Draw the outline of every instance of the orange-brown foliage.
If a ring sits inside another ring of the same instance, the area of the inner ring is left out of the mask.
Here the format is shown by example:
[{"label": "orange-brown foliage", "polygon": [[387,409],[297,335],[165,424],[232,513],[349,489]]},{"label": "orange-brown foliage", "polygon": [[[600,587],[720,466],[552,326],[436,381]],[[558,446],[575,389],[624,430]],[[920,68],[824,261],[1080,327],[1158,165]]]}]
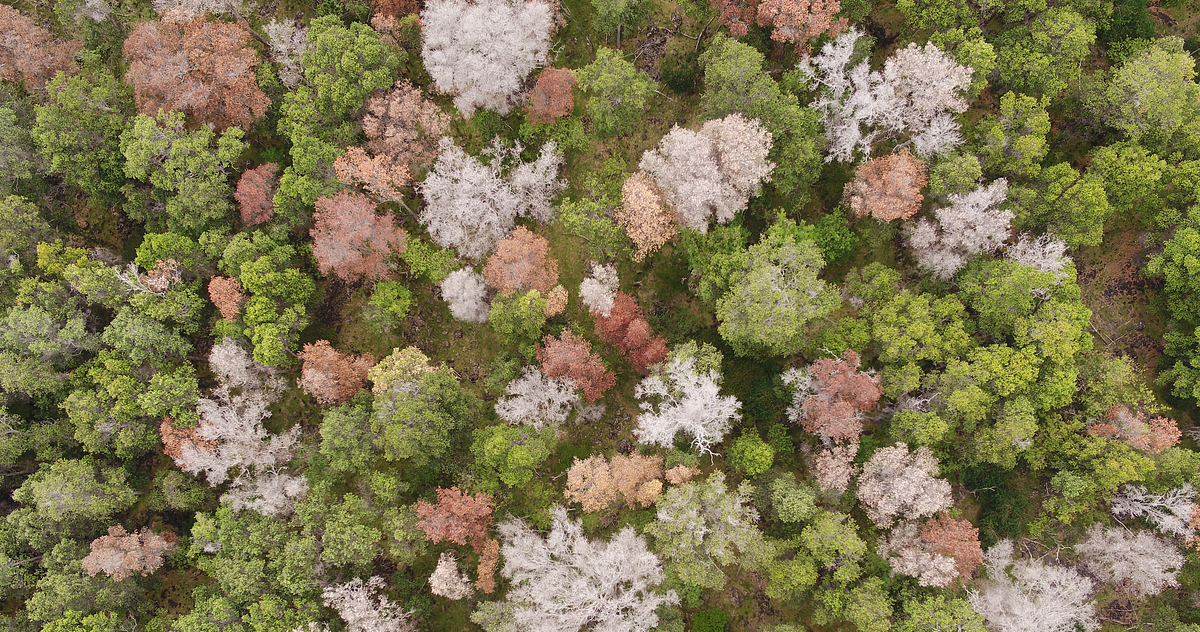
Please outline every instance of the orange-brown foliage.
[{"label": "orange-brown foliage", "polygon": [[328,341],[321,340],[311,344],[306,344],[298,356],[303,362],[300,385],[303,390],[313,396],[322,405],[330,405],[344,402],[350,399],[362,388],[367,377],[367,373],[375,363],[375,358],[370,354],[355,356],[340,353],[334,349]]},{"label": "orange-brown foliage", "polygon": [[764,0],[757,8],[757,21],[760,26],[773,26],[772,39],[779,42],[800,44],[807,48],[807,43],[810,39],[827,32],[832,36],[836,36],[848,27],[848,19],[843,17],[835,21],[832,17],[840,11],[840,0]]},{"label": "orange-brown foliage", "polygon": [[400,17],[419,12],[419,0],[373,0],[372,5],[375,13],[387,16]]},{"label": "orange-brown foliage", "polygon": [[665,477],[667,481],[676,486],[685,484],[702,472],[697,468],[680,464],[670,469],[665,472]]},{"label": "orange-brown foliage", "polygon": [[747,34],[749,25],[756,17],[758,4],[757,0],[710,0],[713,7],[719,14],[720,23],[726,26],[735,37],[741,37]]},{"label": "orange-brown foliage", "polygon": [[616,381],[615,375],[607,369],[599,356],[591,352],[591,345],[586,339],[576,335],[569,330],[564,330],[559,338],[548,335],[543,338],[542,345],[538,347],[537,355],[543,374],[552,378],[565,376],[571,378],[582,392],[585,399],[589,402],[593,402],[603,395],[603,392],[614,385]]},{"label": "orange-brown foliage", "polygon": [[927,172],[925,163],[904,149],[897,153],[872,159],[857,170],[854,180],[845,187],[845,198],[852,212],[859,217],[870,215],[880,221],[886,222],[896,219],[908,219],[920,210],[923,200],[920,190],[927,184]]},{"label": "orange-brown foliage", "polygon": [[510,236],[497,244],[496,252],[489,257],[483,271],[487,284],[506,294],[536,289],[545,296],[558,281],[557,260],[547,258],[549,241],[519,225]]},{"label": "orange-brown foliage", "polygon": [[369,140],[367,146],[377,156],[384,156],[393,164],[407,166],[412,169],[431,163],[437,152],[437,141],[449,131],[450,121],[448,116],[435,104],[423,98],[420,89],[407,82],[397,82],[392,90],[386,94],[373,97],[368,100],[363,120],[363,129]]},{"label": "orange-brown foliage", "polygon": [[944,512],[935,519],[923,524],[921,531],[921,539],[930,545],[930,552],[955,558],[958,576],[969,580],[982,561],[982,554],[978,529],[972,526],[971,521],[954,519]]},{"label": "orange-brown foliage", "polygon": [[489,539],[485,544],[481,553],[478,568],[478,578],[475,583],[475,587],[485,593],[490,594],[494,592],[495,588],[495,583],[494,576],[499,559],[500,548],[497,540],[493,539]]},{"label": "orange-brown foliage", "polygon": [[478,554],[486,550],[488,540],[487,532],[492,520],[492,496],[483,492],[474,496],[464,494],[456,487],[445,489],[438,487],[437,492],[438,503],[434,504],[419,500],[413,508],[420,519],[416,525],[426,534],[426,540],[435,543],[446,540],[461,545],[470,544]]},{"label": "orange-brown foliage", "polygon": [[411,176],[408,167],[393,160],[386,156],[371,156],[360,147],[351,147],[333,163],[336,178],[344,184],[361,186],[382,202],[404,202],[402,188],[408,184]]},{"label": "orange-brown foliage", "polygon": [[24,81],[29,90],[41,89],[59,70],[73,75],[75,68],[73,57],[83,45],[78,40],[55,41],[52,34],[12,7],[0,4],[0,79],[16,82]]},{"label": "orange-brown foliage", "polygon": [[275,177],[279,168],[276,163],[267,163],[246,171],[239,180],[234,197],[238,204],[242,221],[246,225],[260,224],[269,221],[273,216],[273,198],[275,194],[276,184]]},{"label": "orange-brown foliage", "polygon": [[585,512],[594,512],[606,509],[617,501],[619,493],[608,462],[602,454],[596,454],[582,461],[575,457],[573,465],[567,472],[567,481],[564,495],[567,499],[580,503]]},{"label": "orange-brown foliage", "polygon": [[537,124],[550,122],[557,118],[571,114],[574,104],[572,91],[577,82],[571,70],[548,67],[540,72],[531,94],[527,117],[529,122]]},{"label": "orange-brown foliage", "polygon": [[648,255],[656,251],[664,244],[676,235],[678,231],[673,212],[665,205],[650,176],[644,172],[639,171],[626,179],[622,189],[622,205],[614,211],[614,217],[618,224],[624,228],[635,247],[634,261],[642,261]]},{"label": "orange-brown foliage", "polygon": [[210,280],[208,289],[211,300],[219,310],[223,318],[228,322],[233,322],[239,314],[246,298],[238,279],[230,277],[214,277]]},{"label": "orange-brown foliage", "polygon": [[310,231],[313,241],[313,253],[323,274],[335,273],[344,280],[350,281],[361,277],[379,278],[388,273],[387,259],[391,254],[403,252],[406,239],[405,231],[394,224],[392,213],[375,214],[375,203],[362,194],[342,192],[330,197],[319,198],[315,203],[314,226]]},{"label": "orange-brown foliage", "polygon": [[547,303],[544,312],[547,317],[552,317],[561,313],[566,309],[569,299],[569,295],[566,289],[561,285],[556,285],[546,296]]},{"label": "orange-brown foliage", "polygon": [[807,372],[815,382],[816,393],[805,398],[801,406],[804,430],[838,441],[857,441],[863,429],[858,414],[874,407],[883,394],[877,377],[858,372],[859,355],[848,348],[840,359],[821,359],[808,366]]},{"label": "orange-brown foliage", "polygon": [[1155,454],[1161,453],[1166,448],[1179,443],[1183,435],[1174,420],[1159,416],[1146,420],[1147,415],[1143,412],[1134,413],[1124,406],[1116,405],[1109,409],[1104,416],[1105,421],[1089,425],[1087,431],[1090,435],[1121,441],[1136,449]]},{"label": "orange-brown foliage", "polygon": [[232,126],[246,128],[265,113],[271,101],[258,87],[253,70],[257,62],[257,51],[246,46],[252,35],[240,24],[216,21],[210,22],[202,15],[189,18],[178,9],[165,11],[160,21],[141,22],[124,42],[124,54],[131,63],[124,77],[135,87],[137,108],[142,113],[153,117],[159,109],[184,111],[221,129]]},{"label": "orange-brown foliage", "polygon": [[650,365],[660,362],[666,357],[668,351],[665,338],[654,335],[648,322],[643,318],[641,309],[630,295],[618,291],[615,297],[613,306],[608,316],[593,311],[596,333],[604,341],[615,346],[639,372],[645,372]]},{"label": "orange-brown foliage", "polygon": [[615,455],[610,464],[601,453],[594,455],[585,460],[575,458],[573,466],[567,472],[567,487],[564,493],[567,499],[580,503],[585,513],[605,510],[622,499],[628,508],[632,509],[636,506],[649,507],[663,490],[663,456],[647,456],[635,453],[630,455]]},{"label": "orange-brown foliage", "polygon": [[180,459],[182,455],[182,448],[188,442],[193,443],[198,449],[210,452],[216,448],[217,442],[202,439],[197,433],[198,427],[184,428],[177,428],[169,417],[165,417],[159,428],[164,447],[164,454],[174,459]]}]

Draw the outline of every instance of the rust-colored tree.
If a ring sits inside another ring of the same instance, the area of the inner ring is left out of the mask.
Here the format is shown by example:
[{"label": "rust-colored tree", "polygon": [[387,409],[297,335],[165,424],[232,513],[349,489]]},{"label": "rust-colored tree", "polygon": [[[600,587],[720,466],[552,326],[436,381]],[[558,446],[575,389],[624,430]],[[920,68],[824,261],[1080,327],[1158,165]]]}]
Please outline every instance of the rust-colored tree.
[{"label": "rust-colored tree", "polygon": [[391,254],[404,252],[406,234],[403,229],[396,226],[391,213],[376,215],[374,202],[362,194],[342,192],[330,197],[319,198],[315,203],[314,225],[310,232],[313,240],[313,253],[322,274],[334,273],[344,280],[349,281],[362,277],[376,279],[388,273],[387,259]]},{"label": "rust-colored tree", "polygon": [[164,417],[159,429],[164,446],[164,454],[178,461],[183,458],[183,445],[193,444],[197,449],[211,453],[217,446],[217,441],[203,439],[199,433],[199,426],[194,426],[190,428],[177,428],[169,417]]},{"label": "rust-colored tree", "polygon": [[564,330],[558,339],[547,334],[536,352],[543,374],[552,378],[567,377],[573,380],[588,402],[593,402],[601,397],[605,391],[616,383],[616,376],[608,370],[599,356],[591,352],[591,344],[584,338],[573,333],[569,330]]},{"label": "rust-colored tree", "polygon": [[407,166],[411,169],[430,164],[437,155],[438,140],[449,131],[450,123],[449,117],[434,103],[425,99],[419,89],[407,82],[397,82],[393,89],[386,94],[373,97],[368,100],[363,120],[363,129],[369,140],[367,146],[374,155],[386,157],[391,164]]},{"label": "rust-colored tree", "polygon": [[445,489],[439,487],[436,492],[438,501],[435,505],[419,500],[413,508],[420,519],[416,525],[425,533],[426,540],[435,543],[443,541],[450,541],[460,545],[470,544],[478,554],[487,551],[487,533],[492,521],[492,496],[485,493],[474,495],[464,494],[456,487]]},{"label": "rust-colored tree", "polygon": [[506,294],[534,289],[545,295],[556,285],[558,280],[557,260],[547,258],[548,250],[548,240],[534,233],[519,225],[509,237],[499,242],[495,253],[489,257],[483,271],[487,284]]},{"label": "rust-colored tree", "polygon": [[969,520],[957,520],[950,517],[948,513],[943,512],[936,518],[925,523],[921,528],[920,537],[928,546],[931,553],[953,557],[959,577],[969,580],[982,561],[982,554],[978,531]]},{"label": "rust-colored tree", "polygon": [[373,0],[372,5],[374,13],[387,16],[396,17],[402,17],[419,12],[419,0]]},{"label": "rust-colored tree", "polygon": [[485,544],[481,553],[477,570],[478,578],[475,584],[475,588],[489,595],[495,591],[495,573],[498,564],[500,551],[499,541],[490,538]]},{"label": "rust-colored tree", "polygon": [[124,54],[131,64],[124,77],[134,86],[138,111],[153,117],[159,109],[184,111],[221,129],[232,126],[246,128],[267,111],[270,101],[257,84],[253,70],[257,62],[257,52],[246,45],[251,38],[250,32],[242,24],[207,20],[203,14],[192,16],[178,8],[165,11],[160,21],[141,22],[124,42]]},{"label": "rust-colored tree", "polygon": [[71,75],[74,71],[73,57],[83,45],[78,40],[56,41],[51,33],[37,25],[34,21],[8,5],[0,5],[0,79],[16,82],[23,80],[29,90],[40,89],[61,70]]},{"label": "rust-colored tree", "polygon": [[115,581],[120,581],[136,574],[145,575],[151,574],[163,565],[163,555],[175,545],[162,536],[154,533],[145,528],[129,534],[121,525],[108,527],[108,534],[92,541],[89,554],[80,562],[87,573],[93,577],[100,573],[105,573]]},{"label": "rust-colored tree", "polygon": [[719,14],[719,20],[721,24],[727,27],[732,35],[739,37],[746,35],[748,31],[748,26],[755,20],[758,10],[758,0],[710,0],[713,7]]},{"label": "rust-colored tree", "polygon": [[547,67],[541,71],[531,93],[527,116],[530,123],[540,124],[552,122],[555,118],[570,115],[574,104],[572,91],[577,83],[572,70]]},{"label": "rust-colored tree", "polygon": [[273,200],[276,189],[276,182],[275,178],[279,168],[276,163],[266,163],[244,172],[239,181],[234,196],[238,205],[242,221],[246,226],[264,223],[270,220],[274,216]]},{"label": "rust-colored tree", "polygon": [[227,277],[213,277],[209,283],[208,291],[210,298],[221,314],[224,320],[232,323],[238,316],[246,300],[246,296],[237,278]]},{"label": "rust-colored tree", "polygon": [[846,185],[844,197],[852,212],[859,217],[870,215],[880,221],[887,222],[896,219],[908,219],[920,210],[923,200],[920,190],[927,184],[927,171],[925,163],[904,149],[897,153],[872,159],[857,170],[854,180]]},{"label": "rust-colored tree", "polygon": [[303,362],[300,385],[303,390],[313,396],[322,405],[332,405],[347,401],[362,389],[368,372],[375,363],[375,358],[370,354],[354,356],[336,351],[328,341],[322,340],[312,344],[306,344],[298,356]]},{"label": "rust-colored tree", "polygon": [[666,357],[668,351],[665,338],[654,335],[648,322],[644,319],[641,309],[630,295],[618,291],[608,317],[597,311],[592,312],[595,323],[595,331],[601,339],[615,346],[639,372],[645,372],[650,365],[660,362]]},{"label": "rust-colored tree", "polygon": [[653,178],[644,172],[639,171],[626,179],[622,189],[622,205],[614,211],[614,217],[618,224],[623,227],[635,247],[634,261],[642,261],[677,234],[678,230],[673,213],[665,204],[654,183]]},{"label": "rust-colored tree", "polygon": [[1174,420],[1159,416],[1148,419],[1145,412],[1134,413],[1124,406],[1117,405],[1107,410],[1103,421],[1089,425],[1087,430],[1090,435],[1121,441],[1136,449],[1157,455],[1167,448],[1178,443],[1183,436]]},{"label": "rust-colored tree", "polygon": [[773,26],[772,39],[779,42],[798,44],[807,50],[807,41],[826,32],[835,37],[849,26],[849,20],[844,17],[834,20],[833,16],[840,12],[840,0],[764,0],[757,7],[757,21],[760,26]]},{"label": "rust-colored tree", "polygon": [[809,380],[798,385],[797,400],[788,413],[795,420],[800,420],[805,430],[836,442],[857,442],[862,431],[862,414],[875,406],[882,395],[878,376],[858,372],[859,355],[848,348],[840,359],[820,359],[809,365],[804,372]]},{"label": "rust-colored tree", "polygon": [[381,202],[397,202],[405,205],[402,188],[409,184],[411,177],[408,167],[391,159],[385,155],[372,156],[360,147],[351,147],[333,163],[335,175],[340,182],[353,186],[360,186]]}]

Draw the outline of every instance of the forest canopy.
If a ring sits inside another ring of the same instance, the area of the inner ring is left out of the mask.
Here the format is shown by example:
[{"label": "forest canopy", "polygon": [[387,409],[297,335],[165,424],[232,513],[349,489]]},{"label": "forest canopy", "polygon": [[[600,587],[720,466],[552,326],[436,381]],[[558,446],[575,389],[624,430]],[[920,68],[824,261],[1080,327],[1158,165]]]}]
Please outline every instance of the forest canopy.
[{"label": "forest canopy", "polygon": [[0,630],[15,632],[725,632],[959,632],[1200,632],[1200,91],[1195,68],[1200,8],[1193,0],[999,3],[983,0],[234,0],[4,0],[0,19],[0,486]]}]

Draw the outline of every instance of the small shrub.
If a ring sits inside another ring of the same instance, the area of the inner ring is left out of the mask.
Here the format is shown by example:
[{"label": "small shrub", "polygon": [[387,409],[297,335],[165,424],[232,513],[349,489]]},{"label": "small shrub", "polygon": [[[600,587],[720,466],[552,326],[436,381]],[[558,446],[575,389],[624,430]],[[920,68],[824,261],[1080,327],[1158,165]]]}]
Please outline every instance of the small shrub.
[{"label": "small shrub", "polygon": [[773,463],[774,457],[774,449],[760,438],[756,432],[749,432],[739,437],[729,449],[729,459],[734,469],[744,473],[751,478],[769,469]]},{"label": "small shrub", "polygon": [[724,632],[728,624],[728,616],[724,611],[717,609],[711,609],[694,615],[692,628],[693,632]]}]

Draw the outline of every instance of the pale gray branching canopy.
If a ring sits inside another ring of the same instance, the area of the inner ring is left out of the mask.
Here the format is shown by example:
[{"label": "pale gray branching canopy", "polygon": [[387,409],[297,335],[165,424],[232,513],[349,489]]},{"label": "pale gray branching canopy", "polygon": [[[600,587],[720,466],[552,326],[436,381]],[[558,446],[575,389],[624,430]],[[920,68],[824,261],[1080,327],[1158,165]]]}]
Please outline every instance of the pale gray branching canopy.
[{"label": "pale gray branching canopy", "polygon": [[990,628],[996,632],[1074,632],[1077,625],[1087,631],[1099,629],[1095,604],[1090,599],[1094,586],[1092,581],[1070,568],[1047,565],[1038,560],[1028,559],[1012,560],[1013,544],[1011,540],[1003,540],[987,551],[984,557],[987,578],[978,582],[978,590],[968,591],[968,599],[973,609],[985,618]]},{"label": "pale gray branching canopy", "polygon": [[463,599],[471,596],[474,592],[468,578],[459,570],[457,561],[453,552],[445,551],[440,555],[439,560],[434,572],[429,579],[430,590],[433,594],[453,600]]},{"label": "pale gray branching canopy", "polygon": [[932,552],[928,543],[924,542],[920,536],[918,523],[914,521],[906,521],[895,527],[888,536],[880,540],[877,548],[879,555],[887,559],[894,573],[917,578],[920,586],[937,587],[947,587],[959,576],[956,561],[953,557]]},{"label": "pale gray branching canopy", "polygon": [[710,120],[697,132],[676,126],[662,139],[657,148],[644,152],[639,167],[651,175],[663,192],[665,200],[673,207],[680,225],[703,233],[707,231],[709,221],[714,215],[719,223],[730,222],[737,212],[746,209],[750,198],[761,192],[762,183],[769,181],[775,165],[767,160],[772,141],[771,134],[763,128],[757,119],[746,119],[738,112],[721,119]]},{"label": "pale gray branching canopy", "polygon": [[600,265],[593,262],[591,275],[583,280],[580,285],[579,292],[582,303],[588,307],[590,311],[608,317],[614,305],[616,294],[619,288],[619,279],[617,271],[614,265]]},{"label": "pale gray branching canopy", "polygon": [[482,323],[487,321],[490,308],[486,301],[487,287],[483,276],[467,267],[450,273],[441,283],[441,289],[443,298],[448,304],[454,318],[468,322]]},{"label": "pale gray branching canopy", "polygon": [[200,398],[197,403],[200,419],[193,438],[183,439],[176,462],[183,470],[196,475],[204,473],[210,485],[215,486],[228,481],[230,469],[235,471],[232,487],[221,499],[238,508],[248,508],[265,513],[281,515],[289,513],[295,500],[307,491],[307,479],[289,475],[280,470],[291,459],[300,430],[299,424],[280,436],[270,434],[261,423],[271,415],[267,407],[276,399],[281,383],[272,370],[256,362],[232,338],[226,338],[211,351],[209,364],[219,384],[210,398]]},{"label": "pale gray branching canopy", "polygon": [[519,518],[512,518],[498,525],[504,562],[501,574],[512,582],[507,597],[517,628],[526,632],[573,632],[586,626],[597,632],[637,632],[654,628],[659,623],[655,611],[659,605],[679,603],[674,590],[659,594],[653,590],[665,577],[658,557],[648,550],[646,542],[632,527],[626,527],[607,542],[587,540],[579,521],[569,520],[565,507],[557,506],[551,512],[553,523],[549,536],[545,538]]},{"label": "pale gray branching canopy", "polygon": [[1145,597],[1160,594],[1166,587],[1178,587],[1177,576],[1186,560],[1174,543],[1157,537],[1146,531],[1133,534],[1120,527],[1106,527],[1100,524],[1094,524],[1089,528],[1086,539],[1074,547],[1075,552],[1081,556],[1087,569],[1095,575],[1136,596]]},{"label": "pale gray branching canopy", "polygon": [[425,180],[417,188],[427,201],[419,220],[427,226],[432,240],[442,247],[456,248],[462,256],[478,259],[490,253],[499,241],[512,233],[518,215],[544,222],[553,217],[554,210],[550,200],[566,186],[556,176],[564,158],[552,141],[543,145],[539,158],[531,163],[520,163],[521,145],[505,148],[498,139],[483,153],[491,159],[486,163],[469,155],[446,136],[440,140],[438,158]]},{"label": "pale gray branching canopy", "polygon": [[967,105],[964,95],[971,82],[973,69],[958,64],[931,42],[922,47],[914,43],[896,52],[879,72],[870,72],[868,59],[852,65],[861,31],[852,28],[824,46],[821,53],[801,62],[797,69],[825,89],[812,106],[823,114],[827,144],[826,161],[854,161],[858,153],[869,158],[876,142],[886,139],[899,139],[921,157],[942,154],[963,142],[954,115],[966,111]]},{"label": "pale gray branching canopy", "polygon": [[932,515],[953,505],[950,482],[936,478],[939,472],[937,460],[927,446],[910,453],[906,443],[898,443],[894,446],[877,449],[869,460],[864,464],[862,473],[859,478],[858,497],[868,517],[879,527],[890,527],[896,518],[913,519]]},{"label": "pale gray branching canopy", "polygon": [[1128,485],[1112,499],[1112,514],[1119,518],[1145,518],[1154,525],[1160,532],[1190,540],[1195,537],[1195,532],[1190,523],[1197,509],[1196,501],[1196,492],[1190,484],[1184,484],[1163,494],[1152,494],[1144,486]]},{"label": "pale gray branching canopy", "polygon": [[404,611],[385,596],[380,594],[385,581],[380,577],[374,575],[366,583],[360,578],[355,578],[349,582],[328,587],[321,594],[326,606],[336,610],[345,623],[348,632],[414,632],[417,624],[412,619],[411,612]]},{"label": "pale gray branching canopy", "polygon": [[1018,263],[1029,266],[1042,272],[1052,272],[1061,276],[1067,264],[1071,263],[1071,259],[1067,254],[1068,244],[1049,235],[1043,235],[1036,238],[1024,232],[1019,238],[1015,244],[1009,246],[1006,251],[1007,258]]},{"label": "pale gray branching canopy", "polygon": [[270,45],[269,53],[271,60],[279,64],[278,76],[281,82],[290,89],[294,89],[303,79],[303,72],[300,64],[303,53],[308,47],[308,27],[300,27],[290,22],[280,22],[273,19],[263,26],[263,31]]},{"label": "pale gray branching canopy", "polygon": [[951,278],[973,256],[985,253],[993,253],[1000,249],[1011,233],[1012,211],[998,207],[1007,200],[1008,183],[1006,179],[1000,178],[990,184],[981,186],[965,194],[948,195],[949,206],[936,210],[937,223],[926,220],[919,220],[908,228],[908,243],[920,266],[942,279]]},{"label": "pale gray branching canopy", "polygon": [[635,434],[639,443],[660,445],[665,448],[672,447],[677,433],[682,432],[689,436],[693,447],[703,454],[712,454],[712,447],[722,440],[739,414],[741,403],[733,396],[720,396],[720,376],[713,370],[698,372],[695,358],[681,359],[677,358],[656,367],[655,371],[636,387],[635,394],[641,401],[641,412]]},{"label": "pale gray branching canopy", "polygon": [[541,0],[430,0],[421,15],[423,45],[421,53],[426,68],[440,92],[455,94],[455,106],[468,118],[478,108],[490,109],[502,114],[508,113],[528,73],[545,64],[549,50],[553,13],[549,4]]},{"label": "pale gray branching canopy", "polygon": [[519,423],[531,426],[537,430],[547,427],[556,427],[566,421],[572,409],[580,403],[580,399],[575,382],[567,377],[552,379],[545,376],[535,367],[525,367],[522,375],[510,382],[506,388],[505,395],[496,402],[495,411],[499,417],[511,423]]}]

